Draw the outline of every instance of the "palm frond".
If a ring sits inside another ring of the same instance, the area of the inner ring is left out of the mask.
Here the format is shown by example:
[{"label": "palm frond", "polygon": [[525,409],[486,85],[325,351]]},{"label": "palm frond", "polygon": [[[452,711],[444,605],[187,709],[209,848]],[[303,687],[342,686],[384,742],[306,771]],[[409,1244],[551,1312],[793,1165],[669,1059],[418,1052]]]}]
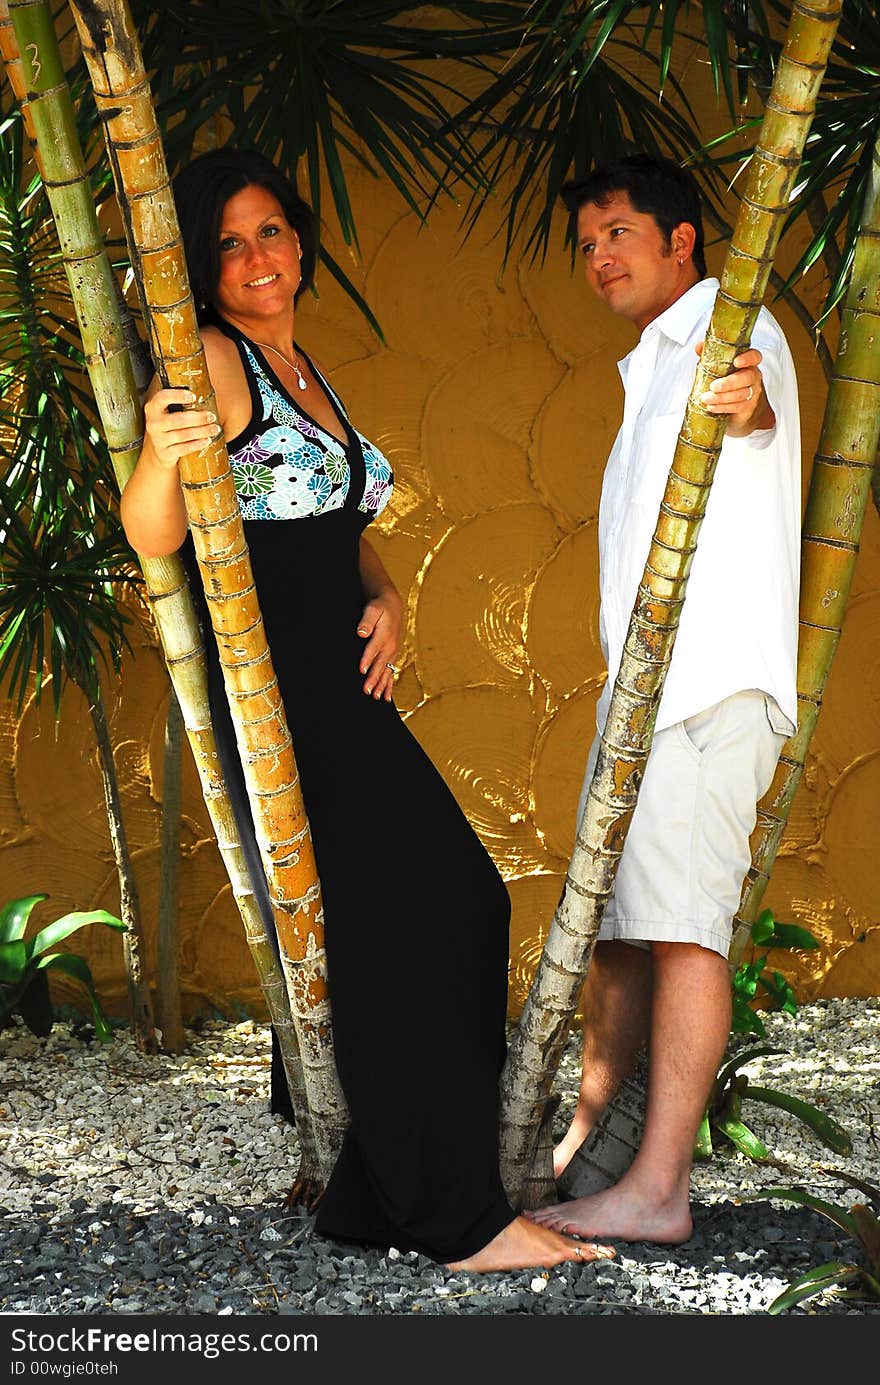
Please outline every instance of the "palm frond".
[{"label": "palm frond", "polygon": [[[682,162],[695,156],[702,144],[697,121],[672,68],[673,52],[685,45],[708,56],[718,89],[726,92],[731,109],[735,109],[734,84],[760,62],[766,68],[772,61],[763,6],[749,6],[747,14],[728,0],[707,0],[699,7],[702,35],[684,23],[695,14],[683,0],[545,0],[535,4],[476,4],[465,7],[468,16],[479,29],[482,47],[472,38],[464,55],[491,75],[485,90],[455,115],[455,124],[468,126],[480,142],[475,161],[493,186],[505,173],[515,175],[506,214],[506,254],[520,234],[533,258],[546,253],[552,216],[564,180],[584,177],[595,165],[612,160],[634,148]],[[479,186],[472,194],[463,222],[469,232],[489,204]],[[718,198],[721,182],[712,165],[698,169],[710,203]]]},{"label": "palm frond", "polygon": [[[814,223],[813,234],[794,265],[781,292],[792,288],[812,266],[825,258],[829,277],[819,327],[842,299],[848,282],[880,121],[880,16],[875,8],[851,1],[845,7],[823,83],[822,94],[811,128],[786,225],[786,232],[805,214]],[[704,148],[703,159],[733,181],[751,157],[753,145],[743,150],[740,137],[751,127],[757,132],[759,121],[744,122]],[[769,0],[776,13],[786,12],[778,0]]]},{"label": "palm frond", "polygon": [[132,559],[119,523],[108,451],[95,423],[95,411],[53,219],[43,185],[33,169],[19,113],[0,107],[0,467],[0,684],[21,705],[32,687],[39,699],[47,671],[52,675],[56,714],[65,679],[72,679],[88,693],[96,688],[102,665],[118,666],[131,619],[118,602],[119,590],[133,581]]},{"label": "palm frond", "polygon": [[[157,115],[162,125],[169,166],[175,171],[189,160],[198,139],[223,115],[233,123],[236,143],[258,149],[295,177],[299,170],[320,228],[323,190],[326,185],[344,243],[358,245],[357,227],[347,181],[345,154],[373,174],[381,174],[421,219],[435,197],[456,178],[481,179],[466,130],[448,118],[462,98],[435,70],[437,55],[452,53],[466,30],[426,28],[419,18],[423,5],[361,0],[356,6],[321,0],[293,5],[282,0],[265,0],[258,5],[230,0],[221,7],[210,3],[170,3],[159,10],[136,0],[132,8],[139,25],[145,61],[155,80]],[[328,267],[353,297],[354,287],[337,264]]]}]

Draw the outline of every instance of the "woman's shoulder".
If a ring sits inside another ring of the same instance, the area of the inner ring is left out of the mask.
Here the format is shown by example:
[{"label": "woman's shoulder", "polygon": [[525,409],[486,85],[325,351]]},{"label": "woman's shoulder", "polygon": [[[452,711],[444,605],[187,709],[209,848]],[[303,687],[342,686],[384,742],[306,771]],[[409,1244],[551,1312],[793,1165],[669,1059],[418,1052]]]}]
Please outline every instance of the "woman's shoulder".
[{"label": "woman's shoulder", "polygon": [[[245,426],[250,415],[250,394],[245,373],[236,343],[218,327],[208,324],[201,328],[201,335],[208,371],[215,394],[220,418],[227,430],[227,437],[236,434]],[[231,423],[233,432],[228,431]]]},{"label": "woman's shoulder", "polygon": [[209,362],[213,359],[219,363],[239,360],[239,354],[235,341],[218,327],[210,323],[204,325],[199,329],[206,356]]}]

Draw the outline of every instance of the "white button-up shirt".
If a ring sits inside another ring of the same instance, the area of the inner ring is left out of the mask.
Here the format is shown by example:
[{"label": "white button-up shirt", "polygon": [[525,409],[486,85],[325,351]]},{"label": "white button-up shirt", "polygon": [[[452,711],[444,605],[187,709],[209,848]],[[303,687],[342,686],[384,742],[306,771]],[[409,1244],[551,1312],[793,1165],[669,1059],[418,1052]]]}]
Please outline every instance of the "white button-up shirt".
[{"label": "white button-up shirt", "polygon": [[[655,727],[657,731],[700,712],[735,692],[755,688],[771,695],[794,729],[797,719],[796,670],[800,542],[800,437],[797,386],[792,359],[784,336],[770,313],[761,309],[750,343],[764,354],[760,367],[776,425],[741,439],[725,435],[687,587],[685,603]],[[645,328],[637,346],[619,365],[625,392],[624,418],[605,470],[599,514],[600,588],[600,636],[609,678],[597,705],[597,726],[604,727],[612,690],[697,364],[695,346],[705,334],[719,282],[711,277],[696,284]]]}]

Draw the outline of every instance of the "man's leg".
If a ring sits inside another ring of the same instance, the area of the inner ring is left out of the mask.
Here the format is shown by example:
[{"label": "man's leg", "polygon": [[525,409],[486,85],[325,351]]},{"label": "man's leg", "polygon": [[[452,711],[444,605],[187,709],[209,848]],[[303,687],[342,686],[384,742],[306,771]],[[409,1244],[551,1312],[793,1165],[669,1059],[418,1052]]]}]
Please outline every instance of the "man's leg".
[{"label": "man's leg", "polygon": [[554,1178],[559,1177],[625,1079],[632,1073],[639,1051],[648,1040],[651,1008],[652,960],[650,950],[620,941],[608,940],[597,943],[584,987],[583,1006],[585,1015],[582,1077],[576,1110],[568,1130],[554,1152]]},{"label": "man's leg", "polygon": [[589,1197],[542,1209],[531,1216],[547,1226],[585,1236],[680,1244],[693,1232],[689,1198],[689,1180],[694,1142],[711,1085],[725,1051],[730,1025],[730,980],[727,962],[720,954],[692,943],[653,943],[653,982],[648,1095],[643,1139],[633,1164],[614,1187]]}]

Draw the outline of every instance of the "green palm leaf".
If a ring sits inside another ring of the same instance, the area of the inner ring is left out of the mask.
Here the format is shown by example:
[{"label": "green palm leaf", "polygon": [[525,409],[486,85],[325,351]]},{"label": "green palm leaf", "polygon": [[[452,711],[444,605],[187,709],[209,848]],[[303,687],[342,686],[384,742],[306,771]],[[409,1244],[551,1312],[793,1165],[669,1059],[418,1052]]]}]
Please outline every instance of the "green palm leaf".
[{"label": "green palm leaf", "polygon": [[[875,7],[850,2],[845,7],[822,87],[822,94],[804,153],[796,196],[786,223],[786,231],[806,214],[816,223],[806,245],[787,278],[785,288],[790,289],[814,263],[826,256],[829,268],[826,298],[821,323],[842,299],[849,276],[880,120],[880,14]],[[703,162],[710,161],[718,172],[730,173],[735,166],[743,166],[752,153],[750,148],[743,152],[741,134],[759,125],[758,118],[741,124],[703,150]],[[788,6],[780,0],[769,0],[771,10],[787,18]],[[736,152],[729,152],[730,142],[736,139]]]},{"label": "green palm leaf", "polygon": [[[170,168],[178,168],[190,159],[198,134],[221,114],[230,119],[237,144],[255,147],[296,177],[300,161],[305,162],[304,181],[320,228],[324,178],[344,242],[357,244],[357,229],[346,177],[344,154],[352,157],[373,175],[382,174],[420,219],[439,190],[458,177],[480,180],[466,128],[448,119],[459,95],[435,72],[437,55],[452,53],[466,31],[426,27],[420,22],[421,5],[359,0],[358,5],[319,0],[293,5],[280,0],[264,0],[259,6],[239,0],[228,0],[221,6],[206,2],[170,3],[159,9],[136,0],[131,6],[141,33],[145,64],[156,76],[154,91]],[[323,260],[352,297],[356,291],[344,272],[319,249]]]},{"label": "green palm leaf", "polygon": [[117,524],[102,536],[91,529],[93,516],[81,512],[70,498],[58,506],[43,499],[38,479],[30,492],[23,494],[21,487],[0,483],[0,681],[21,708],[33,681],[36,697],[40,698],[46,663],[53,678],[53,694],[57,716],[64,680],[68,677],[91,696],[96,692],[101,667],[118,668],[123,649],[128,648],[127,628],[132,618],[117,601],[118,591],[132,582],[131,555]]},{"label": "green palm leaf", "polygon": [[[510,169],[518,175],[506,214],[506,253],[519,232],[526,228],[526,249],[534,255],[546,253],[552,216],[563,180],[584,177],[594,165],[618,157],[635,145],[647,152],[681,161],[695,155],[702,142],[684,91],[671,72],[675,44],[700,45],[710,60],[718,91],[723,88],[734,110],[733,74],[770,61],[766,18],[761,4],[747,7],[724,0],[704,0],[698,11],[704,27],[699,39],[684,29],[694,9],[684,0],[546,0],[542,3],[467,5],[467,15],[483,25],[483,49],[472,56],[493,74],[487,89],[457,114],[456,121],[488,132],[479,152],[480,163],[492,183]],[[707,164],[702,176],[710,202],[717,201],[720,184],[715,170]],[[486,200],[474,194],[465,219],[469,229],[481,214]],[[659,43],[647,47],[662,14]],[[653,81],[639,73],[654,68]]]}]

